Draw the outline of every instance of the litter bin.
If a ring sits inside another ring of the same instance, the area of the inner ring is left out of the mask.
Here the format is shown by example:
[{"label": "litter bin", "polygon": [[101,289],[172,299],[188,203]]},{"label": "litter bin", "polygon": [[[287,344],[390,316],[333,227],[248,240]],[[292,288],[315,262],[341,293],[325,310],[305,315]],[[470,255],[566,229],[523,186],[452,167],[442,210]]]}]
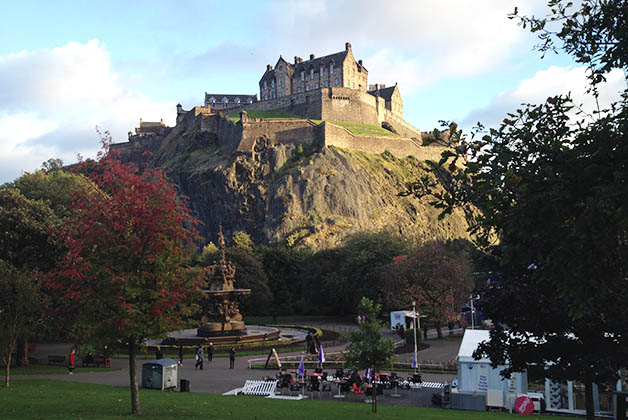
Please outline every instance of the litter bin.
[{"label": "litter bin", "polygon": [[161,389],[176,388],[177,380],[177,362],[173,359],[162,359],[144,363],[142,367],[142,384],[143,388]]},{"label": "litter bin", "polygon": [[180,392],[190,392],[190,381],[185,379],[181,379],[180,382]]}]

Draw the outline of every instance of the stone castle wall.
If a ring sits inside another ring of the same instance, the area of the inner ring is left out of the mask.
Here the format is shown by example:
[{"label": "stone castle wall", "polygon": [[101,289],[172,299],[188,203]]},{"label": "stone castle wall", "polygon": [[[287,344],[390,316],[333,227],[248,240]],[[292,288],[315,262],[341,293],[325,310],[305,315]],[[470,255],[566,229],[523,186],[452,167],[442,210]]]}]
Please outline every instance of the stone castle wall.
[{"label": "stone castle wall", "polygon": [[436,146],[424,147],[411,138],[407,137],[365,135],[352,133],[343,127],[325,122],[322,125],[325,145],[361,151],[367,153],[380,154],[387,150],[397,158],[404,158],[408,156],[412,156],[419,160],[433,160],[438,161],[445,148]]},{"label": "stone castle wall", "polygon": [[237,148],[238,152],[251,153],[257,140],[263,137],[268,139],[272,145],[279,144],[310,144],[317,140],[321,134],[321,128],[314,123],[308,120],[296,120],[292,119],[280,120],[268,120],[248,118],[241,122],[242,130],[242,138]]}]

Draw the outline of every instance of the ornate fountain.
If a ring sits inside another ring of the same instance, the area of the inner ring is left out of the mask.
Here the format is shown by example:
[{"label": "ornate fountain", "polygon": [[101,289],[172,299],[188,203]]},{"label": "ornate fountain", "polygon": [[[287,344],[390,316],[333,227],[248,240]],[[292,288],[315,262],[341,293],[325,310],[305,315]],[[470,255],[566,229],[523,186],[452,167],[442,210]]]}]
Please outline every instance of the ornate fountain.
[{"label": "ornate fountain", "polygon": [[226,261],[225,252],[225,240],[221,228],[218,235],[218,241],[220,253],[220,260],[207,268],[207,288],[203,290],[209,302],[209,308],[207,312],[202,318],[201,325],[197,330],[197,337],[237,336],[246,334],[247,330],[238,306],[240,298],[251,293],[251,289],[234,289],[234,280],[236,269],[231,263]]}]

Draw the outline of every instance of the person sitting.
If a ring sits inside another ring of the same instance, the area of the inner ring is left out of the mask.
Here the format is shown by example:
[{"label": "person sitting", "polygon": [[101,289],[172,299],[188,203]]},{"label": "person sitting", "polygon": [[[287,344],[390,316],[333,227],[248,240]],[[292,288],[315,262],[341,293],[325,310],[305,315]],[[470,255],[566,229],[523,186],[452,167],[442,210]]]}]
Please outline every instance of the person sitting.
[{"label": "person sitting", "polygon": [[366,384],[363,384],[359,386],[358,385],[355,381],[352,385],[353,393],[357,395],[361,395],[365,393],[366,389]]}]

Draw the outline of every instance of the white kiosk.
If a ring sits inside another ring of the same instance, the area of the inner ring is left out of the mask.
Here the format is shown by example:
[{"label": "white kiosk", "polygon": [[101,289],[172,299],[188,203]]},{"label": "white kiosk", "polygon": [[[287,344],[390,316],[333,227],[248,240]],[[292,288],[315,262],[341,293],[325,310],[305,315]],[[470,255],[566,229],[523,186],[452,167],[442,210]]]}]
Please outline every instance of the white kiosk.
[{"label": "white kiosk", "polygon": [[[499,374],[506,366],[491,367],[489,358],[483,358],[476,361],[473,357],[473,353],[481,342],[489,340],[489,330],[475,330],[467,329],[464,334],[462,342],[457,356],[458,368],[458,389],[452,392],[452,408],[486,409],[486,406],[509,409],[513,407],[516,396],[526,394],[528,390],[527,376],[525,372],[512,374],[510,379],[506,379]],[[474,398],[484,396],[484,405],[479,401],[473,401],[469,395]],[[461,407],[453,407],[456,399],[460,401]],[[454,393],[460,394],[454,397]]]}]

